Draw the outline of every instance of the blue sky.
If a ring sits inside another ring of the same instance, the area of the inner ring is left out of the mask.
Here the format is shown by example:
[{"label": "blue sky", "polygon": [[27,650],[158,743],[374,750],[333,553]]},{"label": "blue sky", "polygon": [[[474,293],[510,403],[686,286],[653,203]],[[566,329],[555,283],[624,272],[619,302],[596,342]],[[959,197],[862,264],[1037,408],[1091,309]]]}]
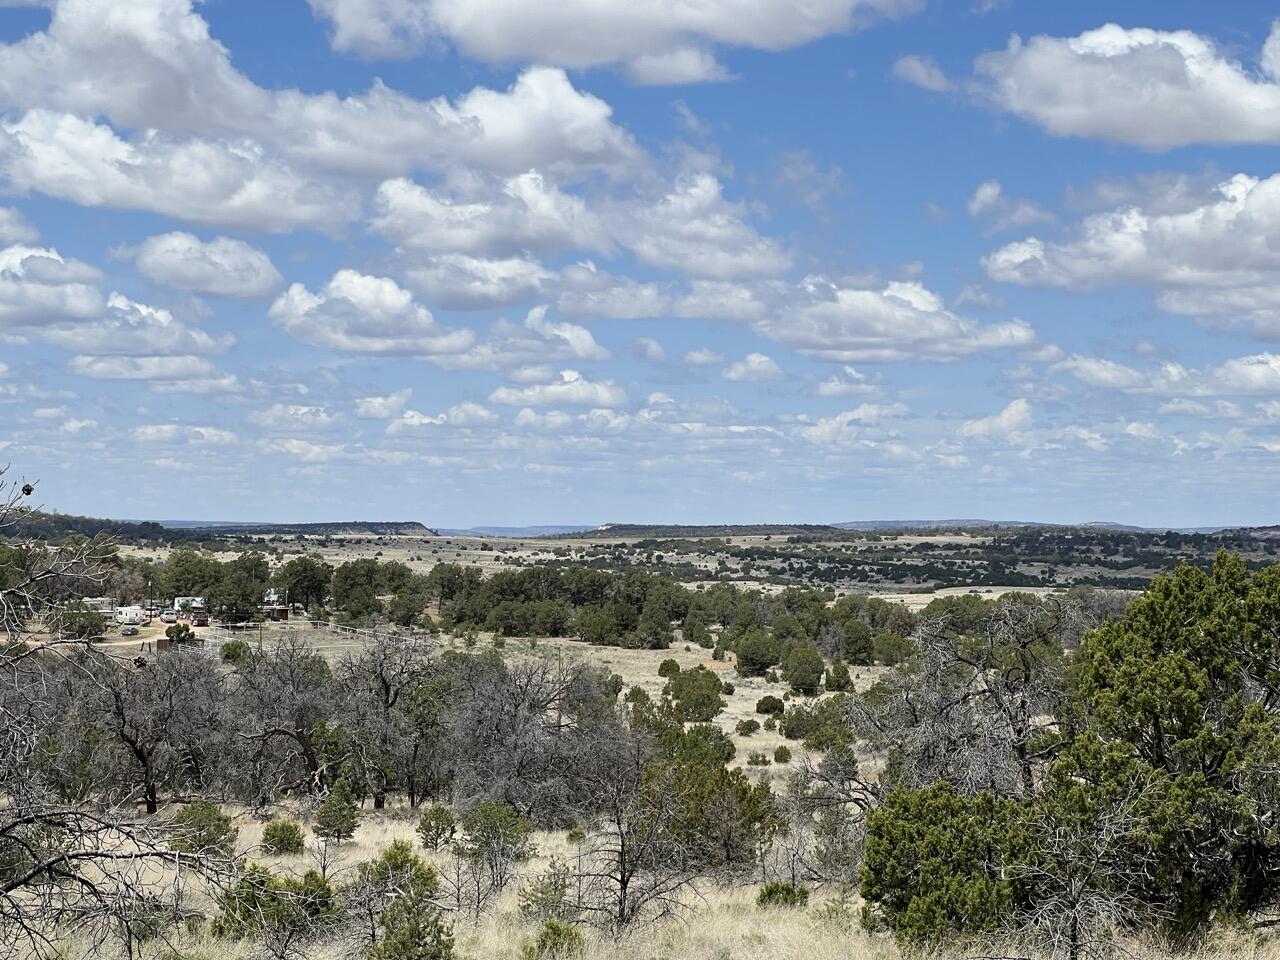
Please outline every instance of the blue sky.
[{"label": "blue sky", "polygon": [[117,517],[288,520],[399,518],[446,526],[565,522],[750,522],[970,516],[1182,525],[1276,522],[1280,413],[1280,36],[1270,4],[1125,3],[1038,4],[1025,0],[626,0],[283,0],[268,5],[237,0],[53,0],[0,5],[0,451],[54,509]]}]

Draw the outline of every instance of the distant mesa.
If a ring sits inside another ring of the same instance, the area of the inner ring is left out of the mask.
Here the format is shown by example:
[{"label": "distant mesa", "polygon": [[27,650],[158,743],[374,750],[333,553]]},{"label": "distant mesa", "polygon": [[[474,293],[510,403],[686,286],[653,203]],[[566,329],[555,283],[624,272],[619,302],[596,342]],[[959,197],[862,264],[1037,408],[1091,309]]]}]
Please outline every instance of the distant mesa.
[{"label": "distant mesa", "polygon": [[1172,532],[1183,533],[1214,533],[1233,528],[1222,526],[1184,527],[1146,527],[1107,521],[1094,521],[1078,523],[1058,523],[1039,521],[1015,520],[965,519],[948,519],[944,520],[875,520],[840,522],[832,524],[833,528],[863,532],[920,530],[927,531],[1023,528],[1028,527],[1050,527],[1054,528],[1106,530],[1115,532],[1156,533]]},{"label": "distant mesa", "polygon": [[195,521],[160,521],[161,526],[195,533],[213,535],[307,535],[324,536],[346,534],[429,536],[438,535],[436,531],[417,521],[340,521],[300,523],[199,522]]},{"label": "distant mesa", "polygon": [[309,523],[260,523],[229,521],[193,521],[189,520],[157,521],[121,520],[80,516],[46,511],[34,511],[20,517],[15,524],[5,531],[7,535],[50,542],[70,536],[108,536],[131,542],[161,542],[168,543],[191,542],[235,536],[264,535],[292,536],[297,535],[329,536],[343,534],[433,536],[435,531],[416,521],[348,521]]}]

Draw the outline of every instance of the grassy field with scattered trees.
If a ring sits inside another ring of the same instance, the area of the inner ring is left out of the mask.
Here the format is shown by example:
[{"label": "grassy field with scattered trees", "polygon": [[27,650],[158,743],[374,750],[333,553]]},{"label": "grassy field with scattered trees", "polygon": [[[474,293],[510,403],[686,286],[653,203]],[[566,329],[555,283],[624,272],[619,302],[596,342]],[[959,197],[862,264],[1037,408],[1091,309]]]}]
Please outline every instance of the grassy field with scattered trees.
[{"label": "grassy field with scattered trees", "polygon": [[[1184,563],[1157,577],[1140,596],[1090,588],[937,599],[919,611],[866,595],[803,586],[768,592],[724,582],[694,586],[655,573],[541,565],[497,572],[441,562],[425,573],[370,557],[333,565],[306,553],[283,561],[251,550],[226,560],[183,548],[157,563],[125,558],[100,535],[49,542],[13,533],[31,492],[11,486],[0,514],[0,611],[7,640],[0,655],[0,939],[8,956],[357,957],[397,960],[707,957],[1033,957],[1278,955],[1270,937],[1280,916],[1280,567],[1252,564],[1224,549],[1209,569]],[[106,626],[78,602],[85,595],[203,595],[221,620],[253,620],[270,588],[319,618],[380,629],[338,656],[322,656],[299,635],[253,637],[215,647],[196,638],[135,658],[98,642]],[[568,643],[595,655],[564,657]]]}]

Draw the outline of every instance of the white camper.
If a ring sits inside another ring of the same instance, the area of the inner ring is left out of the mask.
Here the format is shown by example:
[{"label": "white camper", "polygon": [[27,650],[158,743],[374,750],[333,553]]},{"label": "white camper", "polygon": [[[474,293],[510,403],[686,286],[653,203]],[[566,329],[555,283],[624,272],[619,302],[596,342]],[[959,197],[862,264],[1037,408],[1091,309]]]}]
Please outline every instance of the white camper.
[{"label": "white camper", "polygon": [[116,599],[111,597],[87,597],[82,601],[87,609],[107,616],[114,615],[117,605]]},{"label": "white camper", "polygon": [[115,611],[115,620],[118,625],[140,625],[146,622],[146,615],[142,607],[136,606],[129,606],[117,607]]}]

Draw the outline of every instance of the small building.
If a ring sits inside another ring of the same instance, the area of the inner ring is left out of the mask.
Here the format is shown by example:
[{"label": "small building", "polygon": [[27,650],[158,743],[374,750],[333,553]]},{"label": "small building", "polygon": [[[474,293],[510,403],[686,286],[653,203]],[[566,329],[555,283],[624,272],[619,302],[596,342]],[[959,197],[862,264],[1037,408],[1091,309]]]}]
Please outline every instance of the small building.
[{"label": "small building", "polygon": [[207,607],[204,596],[174,596],[173,601],[173,608],[180,613],[184,611],[192,611],[197,608],[203,608]]},{"label": "small building", "polygon": [[82,599],[83,604],[88,610],[109,616],[114,615],[117,607],[117,602],[116,598],[108,597],[90,597]]},{"label": "small building", "polygon": [[273,621],[288,621],[290,612],[288,605],[278,604],[268,604],[263,606],[262,611],[265,619]]}]

